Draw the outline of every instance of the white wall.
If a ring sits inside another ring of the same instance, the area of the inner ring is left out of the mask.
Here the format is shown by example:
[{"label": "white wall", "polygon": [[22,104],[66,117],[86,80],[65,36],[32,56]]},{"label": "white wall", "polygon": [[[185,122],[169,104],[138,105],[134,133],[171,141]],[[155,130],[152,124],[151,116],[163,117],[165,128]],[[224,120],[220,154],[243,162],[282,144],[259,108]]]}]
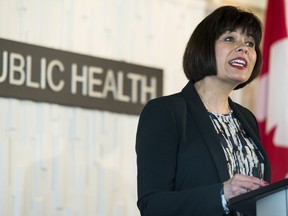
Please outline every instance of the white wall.
[{"label": "white wall", "polygon": [[[60,106],[55,104],[39,103],[23,100],[0,98],[0,215],[11,216],[132,216],[139,215],[136,205],[136,175],[135,136],[138,116],[127,115],[87,109]],[[99,57],[160,68],[164,69],[164,95],[179,91],[186,82],[181,65],[182,56],[187,40],[197,23],[205,16],[206,0],[41,0],[0,0],[0,38],[14,40]]]}]

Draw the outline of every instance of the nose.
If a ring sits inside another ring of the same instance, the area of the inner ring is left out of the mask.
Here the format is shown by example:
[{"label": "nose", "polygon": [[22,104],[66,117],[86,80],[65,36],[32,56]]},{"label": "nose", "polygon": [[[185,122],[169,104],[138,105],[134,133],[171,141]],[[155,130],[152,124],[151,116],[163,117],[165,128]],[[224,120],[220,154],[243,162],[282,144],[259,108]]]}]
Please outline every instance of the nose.
[{"label": "nose", "polygon": [[238,52],[242,52],[246,54],[248,53],[248,47],[244,44],[246,43],[239,43],[237,47],[236,48],[237,53]]}]

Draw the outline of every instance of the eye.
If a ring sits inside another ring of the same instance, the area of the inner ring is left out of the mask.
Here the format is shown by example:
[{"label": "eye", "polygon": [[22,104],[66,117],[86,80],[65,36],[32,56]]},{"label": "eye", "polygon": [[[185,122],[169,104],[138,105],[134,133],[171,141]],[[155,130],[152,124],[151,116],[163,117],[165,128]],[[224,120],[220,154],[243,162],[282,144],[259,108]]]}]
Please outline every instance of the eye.
[{"label": "eye", "polygon": [[253,48],[255,47],[255,43],[252,41],[248,41],[244,43],[246,44],[246,46]]},{"label": "eye", "polygon": [[224,38],[224,41],[233,42],[234,42],[234,37],[230,36],[228,36]]}]

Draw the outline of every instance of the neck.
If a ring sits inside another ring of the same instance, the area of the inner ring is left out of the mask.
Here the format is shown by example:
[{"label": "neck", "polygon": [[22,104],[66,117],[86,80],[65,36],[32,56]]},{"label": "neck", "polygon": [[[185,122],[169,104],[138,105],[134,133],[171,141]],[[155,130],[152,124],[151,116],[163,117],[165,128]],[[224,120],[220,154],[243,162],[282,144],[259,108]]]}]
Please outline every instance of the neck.
[{"label": "neck", "polygon": [[230,112],[231,110],[229,104],[228,99],[230,92],[231,91],[225,91],[221,88],[218,88],[212,84],[209,84],[203,80],[202,80],[195,83],[195,87],[206,109],[212,112],[220,114],[226,114]]},{"label": "neck", "polygon": [[231,112],[231,109],[229,105],[228,100],[227,101],[225,104],[221,105],[213,105],[211,104],[207,101],[199,94],[200,97],[204,105],[208,111],[219,114],[226,114]]}]

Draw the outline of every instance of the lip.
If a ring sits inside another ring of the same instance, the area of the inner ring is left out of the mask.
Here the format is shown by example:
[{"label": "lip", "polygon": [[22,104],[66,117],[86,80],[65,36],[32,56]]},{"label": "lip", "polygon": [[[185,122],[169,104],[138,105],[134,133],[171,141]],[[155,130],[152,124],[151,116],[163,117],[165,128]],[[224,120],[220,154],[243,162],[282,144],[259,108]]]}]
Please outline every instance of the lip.
[{"label": "lip", "polygon": [[235,68],[240,69],[246,69],[248,64],[248,62],[245,58],[241,57],[237,57],[233,59],[232,58],[229,62],[229,65]]}]

